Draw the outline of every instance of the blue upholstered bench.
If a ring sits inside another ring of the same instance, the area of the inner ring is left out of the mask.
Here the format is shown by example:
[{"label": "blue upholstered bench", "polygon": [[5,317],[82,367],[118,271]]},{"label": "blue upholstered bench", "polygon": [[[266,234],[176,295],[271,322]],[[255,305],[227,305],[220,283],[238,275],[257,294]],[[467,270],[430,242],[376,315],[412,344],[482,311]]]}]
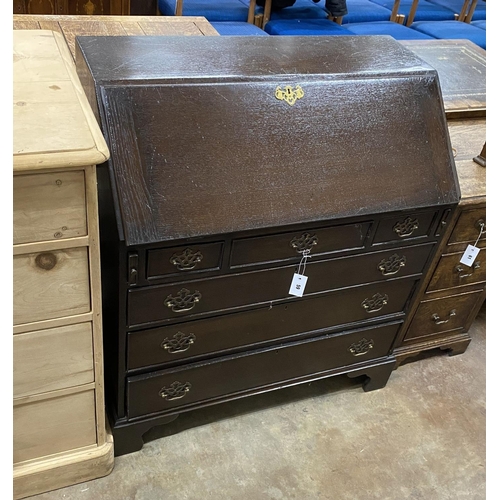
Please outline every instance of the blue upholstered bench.
[{"label": "blue upholstered bench", "polygon": [[270,35],[263,30],[254,25],[247,22],[233,22],[212,22],[211,24],[220,35],[225,36],[268,36]]},{"label": "blue upholstered bench", "polygon": [[[351,32],[357,35],[388,35],[397,40],[412,40],[427,39],[425,40],[436,38],[431,36],[394,22],[386,21],[388,22],[359,23],[355,23],[343,25],[346,28]],[[457,21],[449,21],[453,23]]]},{"label": "blue upholstered bench", "polygon": [[327,19],[279,19],[269,21],[265,26],[264,30],[271,35],[350,35],[354,35],[350,31],[334,22]]},{"label": "blue upholstered bench", "polygon": [[[464,1],[465,0],[427,0],[428,2],[448,8],[452,10],[457,14],[460,14]],[[478,0],[472,17],[472,21],[479,20],[486,20],[486,2],[482,0]]]},{"label": "blue upholstered bench", "polygon": [[[348,13],[342,18],[342,24],[351,23],[385,21],[389,21],[392,10],[392,6],[389,8],[384,7],[375,3],[370,0],[347,0],[347,5]],[[394,2],[391,0],[390,4]]]},{"label": "blue upholstered bench", "polygon": [[411,29],[438,39],[467,39],[486,50],[486,31],[473,25],[459,21],[441,21],[437,22],[425,21],[420,21],[412,24],[410,28]]},{"label": "blue upholstered bench", "polygon": [[[182,12],[182,16],[204,16],[209,22],[216,21],[214,22],[227,21],[246,22],[248,18],[248,6],[240,0],[184,0]],[[175,15],[176,4],[176,0],[158,0],[158,9],[162,15],[169,16]]]},{"label": "blue upholstered bench", "polygon": [[475,21],[472,21],[471,24],[481,29],[486,30],[486,20],[479,20]]},{"label": "blue upholstered bench", "polygon": [[[455,19],[454,14],[454,10],[431,2],[426,0],[419,0],[418,5],[414,19],[414,21],[430,21],[453,20]],[[413,0],[401,0],[398,13],[404,15],[407,19],[412,6]],[[371,2],[384,7],[391,10],[395,0],[370,0]]]},{"label": "blue upholstered bench", "polygon": [[[324,0],[320,3],[316,3],[311,0],[296,0],[294,5],[278,11],[271,11],[270,20],[289,19],[327,19],[328,13],[324,7]],[[264,11],[263,7],[256,7],[255,14],[263,14]],[[248,7],[250,3],[250,0],[240,0]]]}]

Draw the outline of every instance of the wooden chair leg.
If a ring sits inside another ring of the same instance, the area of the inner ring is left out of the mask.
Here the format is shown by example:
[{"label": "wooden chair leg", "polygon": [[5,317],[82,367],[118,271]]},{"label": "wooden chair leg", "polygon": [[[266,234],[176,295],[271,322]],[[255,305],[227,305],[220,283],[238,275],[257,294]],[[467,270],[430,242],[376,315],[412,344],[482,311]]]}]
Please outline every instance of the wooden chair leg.
[{"label": "wooden chair leg", "polygon": [[183,0],[177,0],[176,3],[175,12],[175,16],[182,16],[183,14]]},{"label": "wooden chair leg", "polygon": [[265,25],[266,25],[270,18],[271,8],[272,4],[272,0],[266,0],[265,3],[263,17],[262,25],[262,29],[264,29]]},{"label": "wooden chair leg", "polygon": [[248,14],[247,22],[251,24],[255,24],[255,14],[256,4],[256,0],[251,0],[250,3],[249,7]]}]

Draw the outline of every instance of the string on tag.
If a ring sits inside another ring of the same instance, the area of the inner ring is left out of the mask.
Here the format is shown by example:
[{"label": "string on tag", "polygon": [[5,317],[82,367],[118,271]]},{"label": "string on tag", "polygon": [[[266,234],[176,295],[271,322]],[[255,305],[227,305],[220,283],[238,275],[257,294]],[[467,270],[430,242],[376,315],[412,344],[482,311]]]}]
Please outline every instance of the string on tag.
[{"label": "string on tag", "polygon": [[485,224],[484,223],[480,223],[480,230],[479,235],[474,245],[474,247],[476,247],[479,240],[483,232],[484,226]]},{"label": "string on tag", "polygon": [[[310,253],[310,249],[306,249],[301,252],[302,256],[302,257],[299,263],[297,271],[297,274],[301,275],[305,275],[305,271],[308,257],[309,258],[311,258]],[[303,266],[302,273],[301,271],[301,267]]]}]

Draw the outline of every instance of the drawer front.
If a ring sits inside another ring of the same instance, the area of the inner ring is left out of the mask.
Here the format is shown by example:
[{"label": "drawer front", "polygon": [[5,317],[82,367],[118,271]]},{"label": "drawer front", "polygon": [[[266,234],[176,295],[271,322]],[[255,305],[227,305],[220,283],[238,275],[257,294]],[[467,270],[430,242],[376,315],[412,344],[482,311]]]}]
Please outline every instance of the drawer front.
[{"label": "drawer front", "polygon": [[340,367],[387,355],[400,325],[391,324],[338,335],[327,335],[310,340],[283,345],[276,348],[251,352],[235,357],[220,358],[211,362],[194,364],[181,368],[152,373],[144,376],[132,377],[128,379],[128,404],[129,418],[151,413],[171,410],[186,405],[289,381],[294,381]]},{"label": "drawer front", "polygon": [[14,451],[14,464],[27,460],[96,444],[95,404],[94,390],[83,392],[15,406],[13,415]]},{"label": "drawer front", "polygon": [[14,324],[19,324],[49,319],[83,313],[90,311],[89,275],[87,247],[14,256],[13,262],[14,301]]},{"label": "drawer front", "polygon": [[162,277],[175,274],[181,274],[198,271],[219,270],[221,265],[223,242],[205,244],[166,248],[151,250],[147,251],[147,278]]},{"label": "drawer front", "polygon": [[361,223],[302,231],[288,232],[276,235],[237,239],[233,241],[230,262],[231,267],[237,267],[246,265],[280,261],[300,258],[304,250],[310,250],[311,255],[321,255],[346,250],[363,248],[366,236],[371,223]]},{"label": "drawer front", "polygon": [[21,397],[90,383],[94,381],[93,344],[91,322],[14,335],[13,344],[14,388],[14,397]]},{"label": "drawer front", "polygon": [[458,220],[448,241],[449,244],[464,242],[470,242],[475,243],[479,236],[481,227],[480,224],[484,222],[484,225],[480,240],[484,240],[486,237],[486,208],[480,208],[482,209],[465,210],[461,213]]},{"label": "drawer front", "polygon": [[[157,321],[175,320],[187,316],[226,310],[256,304],[288,299],[293,299],[288,293],[296,265],[266,270],[244,273],[176,284],[130,290],[128,300],[128,315],[129,327]],[[360,284],[384,280],[391,277],[397,277],[420,273],[423,269],[433,245],[428,244],[386,251],[309,263],[306,269],[308,280],[304,296]]]},{"label": "drawer front", "polygon": [[[177,363],[184,359],[246,346],[253,346],[303,333],[310,333],[372,318],[403,312],[417,280],[408,279],[364,286],[289,303],[201,320],[143,331],[128,333],[128,369],[134,369],[159,364]],[[375,303],[379,297],[379,304]]]},{"label": "drawer front", "polygon": [[85,192],[85,179],[83,171],[50,173],[14,176],[13,185],[14,244],[54,240],[87,235],[86,201]]},{"label": "drawer front", "polygon": [[407,240],[412,240],[418,238],[422,238],[430,236],[431,227],[438,213],[437,211],[426,211],[419,212],[381,219],[373,240],[373,245],[396,241]]},{"label": "drawer front", "polygon": [[406,334],[403,342],[405,342],[454,330],[461,330],[467,321],[470,313],[481,298],[483,294],[483,290],[478,290],[473,292],[451,296],[445,298],[426,301],[421,302]]},{"label": "drawer front", "polygon": [[482,282],[486,282],[486,249],[481,249],[474,262],[470,267],[460,263],[464,252],[444,255],[442,256],[426,291],[430,292],[460,286]]}]

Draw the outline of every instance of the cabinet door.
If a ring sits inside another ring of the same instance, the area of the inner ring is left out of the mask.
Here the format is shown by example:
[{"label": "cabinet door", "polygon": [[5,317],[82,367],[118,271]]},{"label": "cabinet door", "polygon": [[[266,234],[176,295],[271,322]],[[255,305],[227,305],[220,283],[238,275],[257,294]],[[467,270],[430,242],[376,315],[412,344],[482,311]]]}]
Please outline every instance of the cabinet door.
[{"label": "cabinet door", "polygon": [[16,14],[58,14],[57,4],[58,0],[14,0],[13,5],[13,12]]},{"label": "cabinet door", "polygon": [[130,0],[64,0],[68,3],[67,10],[67,14],[74,15],[128,15],[130,10],[129,6],[130,4]]}]

